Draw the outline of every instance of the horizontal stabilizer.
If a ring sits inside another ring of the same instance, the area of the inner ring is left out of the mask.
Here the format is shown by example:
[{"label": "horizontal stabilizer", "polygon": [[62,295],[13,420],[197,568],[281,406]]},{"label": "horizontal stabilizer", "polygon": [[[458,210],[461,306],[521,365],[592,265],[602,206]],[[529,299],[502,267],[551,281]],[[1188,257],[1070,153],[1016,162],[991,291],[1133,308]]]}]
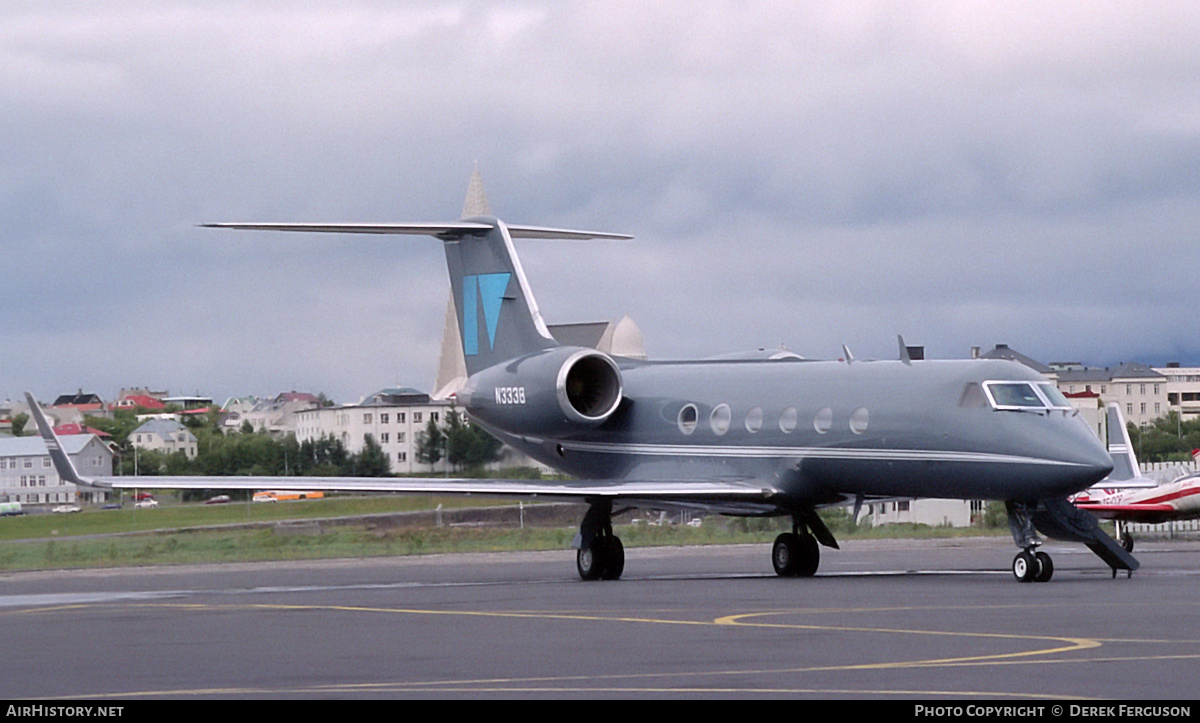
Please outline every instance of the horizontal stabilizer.
[{"label": "horizontal stabilizer", "polygon": [[[425,235],[444,238],[487,232],[496,227],[495,223],[478,220],[440,223],[407,223],[401,224],[341,223],[203,223],[201,227],[244,230],[355,234],[406,235]],[[543,227],[511,225],[505,224],[512,238],[579,240],[632,240],[631,235]]]}]

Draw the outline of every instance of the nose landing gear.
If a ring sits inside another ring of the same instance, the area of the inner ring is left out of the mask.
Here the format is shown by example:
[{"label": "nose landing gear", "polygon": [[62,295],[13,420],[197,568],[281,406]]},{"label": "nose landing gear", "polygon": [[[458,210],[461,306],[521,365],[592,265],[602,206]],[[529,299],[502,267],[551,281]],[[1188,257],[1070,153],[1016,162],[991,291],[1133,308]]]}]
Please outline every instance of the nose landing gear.
[{"label": "nose landing gear", "polygon": [[1114,579],[1119,569],[1125,569],[1129,575],[1140,566],[1138,561],[1125,549],[1101,530],[1097,521],[1090,513],[1077,508],[1064,498],[1053,498],[1028,503],[1014,500],[1006,501],[1009,524],[1015,543],[1023,549],[1013,560],[1013,575],[1021,582],[1046,582],[1053,576],[1053,565],[1049,555],[1036,549],[1041,542],[1034,528],[1053,538],[1084,543],[1111,568]]},{"label": "nose landing gear", "polygon": [[1014,576],[1019,582],[1047,582],[1052,578],[1054,568],[1052,560],[1048,553],[1031,549],[1026,549],[1017,554],[1013,561],[1012,568]]}]

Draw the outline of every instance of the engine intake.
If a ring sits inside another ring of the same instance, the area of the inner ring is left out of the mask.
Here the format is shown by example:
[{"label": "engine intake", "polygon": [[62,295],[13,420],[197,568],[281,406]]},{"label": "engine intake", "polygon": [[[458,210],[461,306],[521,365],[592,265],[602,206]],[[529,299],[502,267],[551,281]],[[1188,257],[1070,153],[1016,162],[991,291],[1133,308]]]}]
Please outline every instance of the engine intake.
[{"label": "engine intake", "polygon": [[570,420],[585,423],[596,423],[604,421],[615,411],[622,398],[622,385],[619,370],[614,361],[603,353],[585,351],[577,352],[566,360],[560,369],[556,386],[560,406]]}]

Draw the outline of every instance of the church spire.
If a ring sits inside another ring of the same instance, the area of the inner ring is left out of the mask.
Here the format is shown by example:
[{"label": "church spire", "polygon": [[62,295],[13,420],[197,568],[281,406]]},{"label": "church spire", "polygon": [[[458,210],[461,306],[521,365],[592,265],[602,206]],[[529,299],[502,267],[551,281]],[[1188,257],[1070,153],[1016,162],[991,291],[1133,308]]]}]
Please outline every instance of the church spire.
[{"label": "church spire", "polygon": [[491,216],[491,211],[484,191],[482,178],[477,165],[470,178],[466,197],[462,211],[461,219],[466,219],[477,216]]}]

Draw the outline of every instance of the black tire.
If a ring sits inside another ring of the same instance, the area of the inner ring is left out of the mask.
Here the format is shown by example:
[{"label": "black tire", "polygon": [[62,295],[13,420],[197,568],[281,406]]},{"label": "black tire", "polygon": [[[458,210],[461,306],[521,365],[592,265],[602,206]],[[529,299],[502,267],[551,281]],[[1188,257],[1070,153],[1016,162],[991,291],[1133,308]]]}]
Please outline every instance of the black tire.
[{"label": "black tire", "polygon": [[577,550],[577,570],[581,579],[588,581],[600,579],[605,567],[604,561],[605,551],[601,538],[595,538],[589,543],[585,543]]},{"label": "black tire", "polygon": [[1021,582],[1032,582],[1037,575],[1040,567],[1036,557],[1028,551],[1023,550],[1015,556],[1012,565],[1013,574],[1016,579]]},{"label": "black tire", "polygon": [[798,574],[799,565],[802,555],[799,536],[793,533],[782,533],[775,539],[772,550],[772,563],[777,575],[785,577],[794,576]]},{"label": "black tire", "polygon": [[799,544],[800,557],[797,567],[796,575],[802,577],[811,577],[815,575],[819,566],[820,557],[819,546],[814,536],[810,534],[800,535],[800,546]]},{"label": "black tire", "polygon": [[600,576],[603,580],[615,580],[619,579],[623,571],[625,559],[623,545],[618,537],[613,536],[609,538],[602,538],[606,549],[605,554],[606,559],[605,564]]},{"label": "black tire", "polygon": [[1121,542],[1122,547],[1124,548],[1126,552],[1132,553],[1134,548],[1134,540],[1132,536],[1127,531],[1123,536]]},{"label": "black tire", "polygon": [[1034,578],[1034,582],[1047,582],[1053,577],[1054,567],[1051,557],[1046,552],[1038,551],[1035,556],[1038,566],[1038,571]]}]

